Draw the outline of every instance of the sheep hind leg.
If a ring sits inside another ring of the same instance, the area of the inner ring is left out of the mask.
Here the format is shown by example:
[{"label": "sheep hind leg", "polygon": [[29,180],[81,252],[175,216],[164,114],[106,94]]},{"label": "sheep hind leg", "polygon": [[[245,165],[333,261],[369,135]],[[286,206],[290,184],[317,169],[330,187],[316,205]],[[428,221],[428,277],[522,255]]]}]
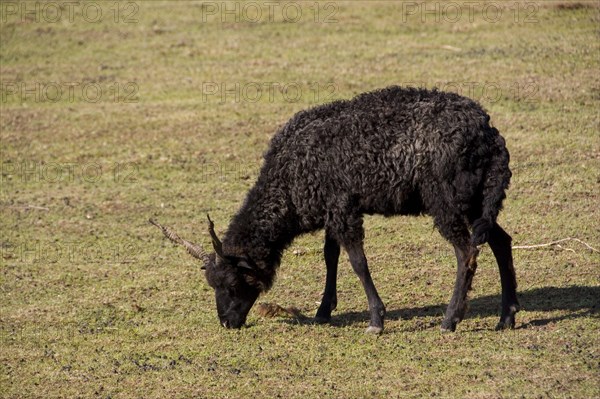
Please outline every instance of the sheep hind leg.
[{"label": "sheep hind leg", "polygon": [[488,242],[496,259],[500,273],[502,292],[502,308],[500,320],[496,328],[498,330],[514,328],[515,322],[515,315],[519,310],[519,304],[516,293],[517,282],[513,262],[511,244],[512,238],[498,224],[494,224],[489,234],[489,238]]},{"label": "sheep hind leg", "polygon": [[337,306],[337,293],[336,286],[338,263],[340,252],[340,247],[336,240],[326,233],[324,248],[324,256],[327,270],[326,275],[326,281],[325,288],[321,303],[315,317],[315,322],[320,323],[325,323],[329,321],[331,317],[331,313]]},{"label": "sheep hind leg", "polygon": [[[477,267],[477,263],[476,259],[479,252],[477,248],[468,244],[454,244],[457,261],[457,273],[454,291],[441,326],[442,332],[455,331],[457,325],[464,317],[467,310],[467,296],[468,292],[471,288],[472,281]],[[467,239],[462,242],[468,242]]]}]

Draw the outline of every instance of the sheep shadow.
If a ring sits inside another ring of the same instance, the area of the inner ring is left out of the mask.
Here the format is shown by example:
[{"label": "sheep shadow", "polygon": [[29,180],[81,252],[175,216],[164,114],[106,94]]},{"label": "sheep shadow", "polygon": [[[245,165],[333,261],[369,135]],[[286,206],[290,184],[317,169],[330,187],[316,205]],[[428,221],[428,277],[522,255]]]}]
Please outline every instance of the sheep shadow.
[{"label": "sheep shadow", "polygon": [[[518,292],[518,297],[522,310],[534,312],[548,312],[558,310],[567,310],[568,314],[560,316],[543,318],[532,320],[525,324],[517,324],[517,329],[528,328],[534,326],[542,326],[554,322],[591,316],[597,317],[600,310],[600,286],[571,286],[567,287],[544,287]],[[433,317],[440,317],[440,322],[448,303],[441,303],[417,307],[388,310],[386,316],[387,320],[411,320],[416,318]],[[469,302],[469,310],[465,318],[499,316],[501,296],[498,294],[472,298]],[[330,325],[337,327],[343,327],[355,324],[368,322],[370,317],[368,311],[333,313]]]}]

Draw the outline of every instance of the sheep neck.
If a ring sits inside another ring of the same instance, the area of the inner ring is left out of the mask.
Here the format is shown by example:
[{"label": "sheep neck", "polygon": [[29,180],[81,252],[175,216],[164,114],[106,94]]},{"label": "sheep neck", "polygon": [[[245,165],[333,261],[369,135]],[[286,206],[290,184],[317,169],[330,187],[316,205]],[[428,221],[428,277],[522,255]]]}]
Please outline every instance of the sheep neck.
[{"label": "sheep neck", "polygon": [[250,191],[244,203],[232,221],[223,240],[224,251],[232,255],[250,258],[255,264],[272,278],[279,264],[284,250],[299,233],[291,207],[285,197],[284,190],[275,187],[258,184]]}]

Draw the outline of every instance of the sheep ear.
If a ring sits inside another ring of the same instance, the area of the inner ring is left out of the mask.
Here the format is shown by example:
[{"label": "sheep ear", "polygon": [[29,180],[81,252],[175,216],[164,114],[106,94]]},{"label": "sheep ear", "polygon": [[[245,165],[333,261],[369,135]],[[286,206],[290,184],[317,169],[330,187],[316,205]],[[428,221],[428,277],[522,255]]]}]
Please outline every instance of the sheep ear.
[{"label": "sheep ear", "polygon": [[260,291],[263,292],[267,290],[267,288],[264,284],[259,277],[259,273],[257,273],[257,269],[250,264],[247,260],[241,259],[236,262],[236,266],[238,267],[241,274],[245,281],[251,286],[256,288]]}]

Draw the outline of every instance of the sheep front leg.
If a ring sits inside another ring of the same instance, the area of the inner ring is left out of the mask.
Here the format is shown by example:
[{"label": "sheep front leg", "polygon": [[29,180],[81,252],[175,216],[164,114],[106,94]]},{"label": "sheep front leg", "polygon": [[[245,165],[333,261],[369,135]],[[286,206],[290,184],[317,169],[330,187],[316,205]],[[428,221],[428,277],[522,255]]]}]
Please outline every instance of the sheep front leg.
[{"label": "sheep front leg", "polygon": [[476,259],[479,252],[478,248],[467,245],[458,245],[454,244],[458,267],[454,291],[446,312],[441,328],[442,332],[451,331],[455,331],[457,324],[463,319],[467,309],[467,294],[471,287],[473,277],[477,267]]},{"label": "sheep front leg", "polygon": [[340,252],[340,247],[336,240],[326,233],[324,248],[324,256],[327,269],[326,276],[326,283],[323,297],[315,318],[315,322],[320,323],[325,323],[329,321],[331,317],[331,312],[337,307],[337,291],[336,286],[338,263]]},{"label": "sheep front leg", "polygon": [[369,327],[366,329],[366,333],[378,334],[383,331],[385,313],[385,306],[380,298],[370,275],[362,244],[363,243],[345,246],[345,248],[348,253],[351,265],[358,276],[365,290],[368,300],[371,319]]}]

